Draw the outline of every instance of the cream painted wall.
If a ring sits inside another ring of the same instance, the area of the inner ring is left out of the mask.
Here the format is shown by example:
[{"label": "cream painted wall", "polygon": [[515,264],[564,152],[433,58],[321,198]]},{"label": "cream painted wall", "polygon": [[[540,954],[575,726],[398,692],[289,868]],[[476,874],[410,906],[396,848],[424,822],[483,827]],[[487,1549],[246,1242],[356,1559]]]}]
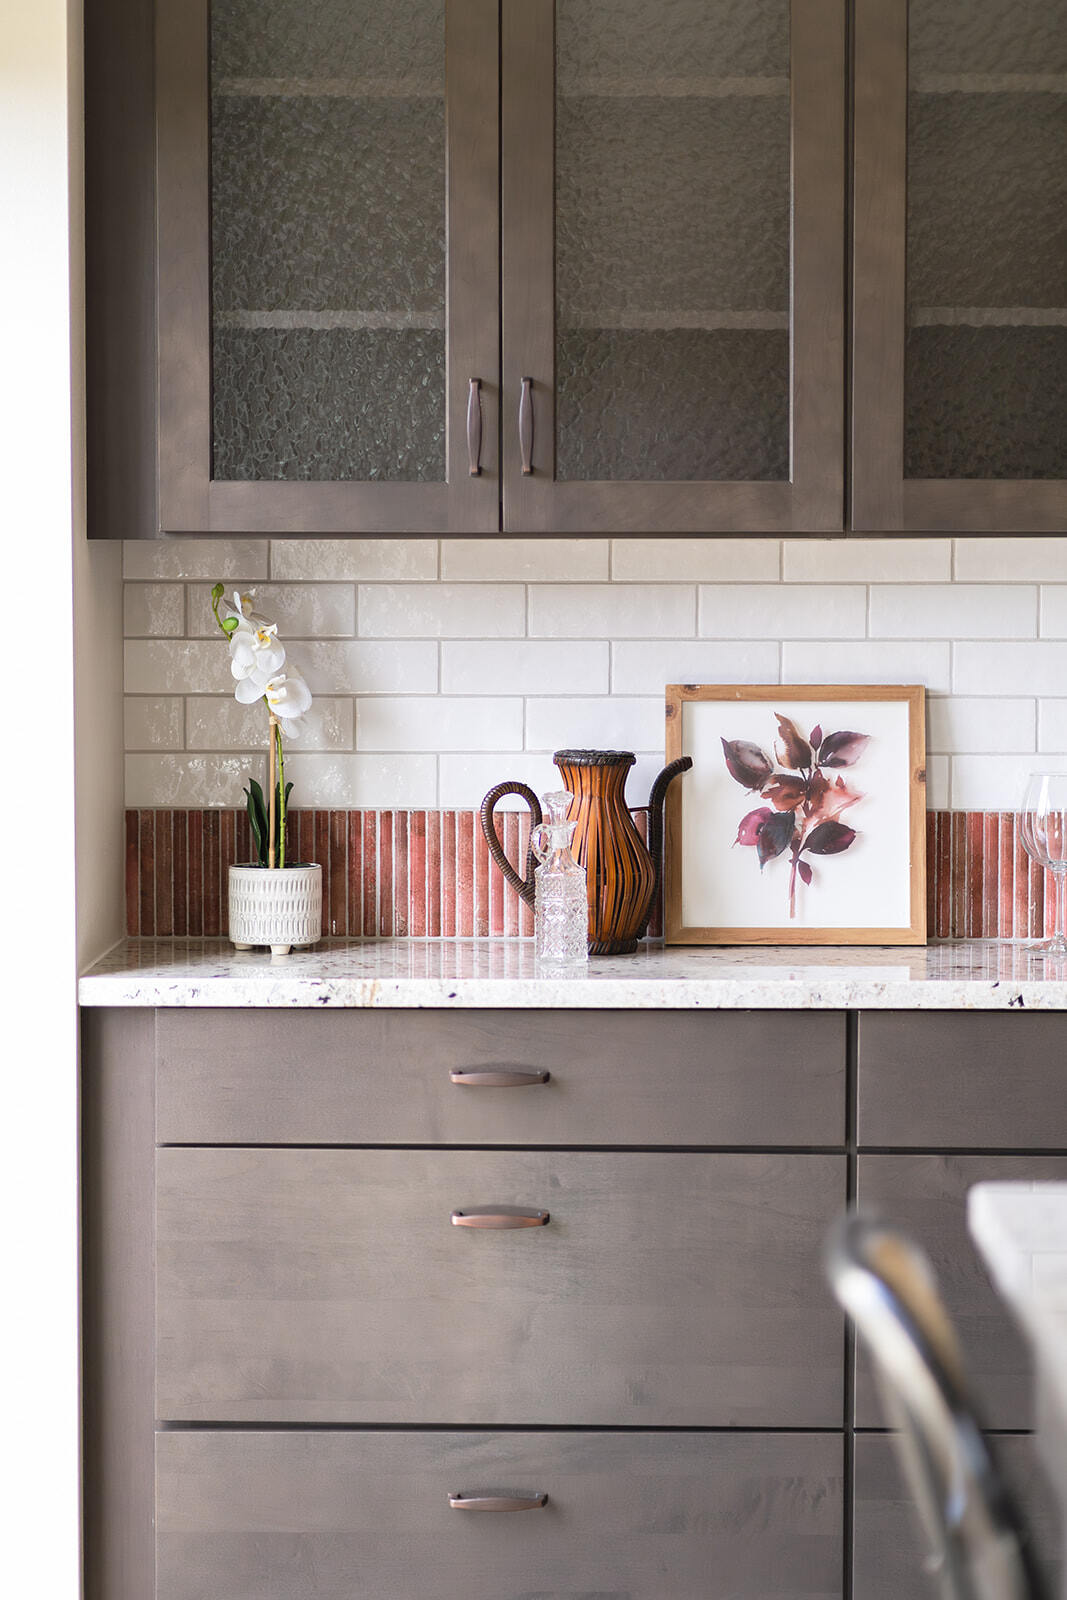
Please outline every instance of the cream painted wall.
[{"label": "cream painted wall", "polygon": [[[85,546],[82,511],[81,255],[80,0],[0,0],[0,206],[6,244],[0,254],[0,347],[4,352],[5,382],[0,388],[0,429],[5,465],[3,510],[5,609],[0,678],[6,686],[0,737],[19,753],[0,778],[3,904],[0,939],[5,1049],[4,1121],[9,1133],[0,1170],[5,1315],[0,1321],[0,1371],[4,1371],[4,1587],[7,1592],[70,1600],[80,1593],[78,1370],[78,1085],[76,986],[79,952],[88,957],[118,937],[121,927],[118,628],[118,548]],[[78,678],[77,801],[74,677]],[[80,873],[75,868],[76,828],[82,842]]]}]

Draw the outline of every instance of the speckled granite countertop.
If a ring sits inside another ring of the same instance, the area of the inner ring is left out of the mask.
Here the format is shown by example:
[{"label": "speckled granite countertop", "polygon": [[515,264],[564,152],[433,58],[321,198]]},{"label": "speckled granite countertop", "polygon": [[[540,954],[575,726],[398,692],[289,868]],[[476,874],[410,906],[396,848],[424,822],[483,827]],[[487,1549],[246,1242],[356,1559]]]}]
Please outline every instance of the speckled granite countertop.
[{"label": "speckled granite countertop", "polygon": [[923,948],[693,948],[649,946],[633,956],[590,959],[587,977],[548,978],[537,975],[532,944],[527,941],[325,940],[310,950],[273,958],[265,952],[236,952],[226,940],[123,940],[80,979],[80,1002],[87,1006],[480,1008],[484,1007],[664,1009],[806,1009],[1067,1010],[1067,963],[1046,961],[1021,946],[991,941],[950,941]]}]

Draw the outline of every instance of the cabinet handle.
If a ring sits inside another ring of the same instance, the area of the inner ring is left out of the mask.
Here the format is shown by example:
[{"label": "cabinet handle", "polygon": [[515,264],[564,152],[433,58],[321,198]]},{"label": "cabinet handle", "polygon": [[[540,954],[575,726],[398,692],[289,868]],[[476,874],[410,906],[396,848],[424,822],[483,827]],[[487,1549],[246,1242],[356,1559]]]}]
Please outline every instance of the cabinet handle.
[{"label": "cabinet handle", "polygon": [[449,1505],[453,1509],[487,1512],[508,1512],[527,1511],[544,1507],[549,1496],[545,1493],[527,1495],[459,1494],[449,1495]]},{"label": "cabinet handle", "polygon": [[531,475],[533,471],[532,460],[534,429],[534,421],[532,399],[532,378],[524,377],[521,381],[521,387],[519,407],[519,438],[522,475]]},{"label": "cabinet handle", "polygon": [[481,380],[477,378],[470,378],[469,385],[467,415],[467,440],[469,467],[469,475],[473,477],[481,474],[480,459],[482,428],[482,416],[480,392]]},{"label": "cabinet handle", "polygon": [[453,1084],[473,1087],[496,1088],[509,1088],[523,1086],[545,1084],[551,1079],[549,1070],[537,1071],[498,1068],[489,1070],[451,1070],[450,1079]]},{"label": "cabinet handle", "polygon": [[538,1227],[546,1225],[550,1219],[549,1211],[506,1207],[467,1208],[453,1211],[451,1219],[453,1226],[501,1230]]}]

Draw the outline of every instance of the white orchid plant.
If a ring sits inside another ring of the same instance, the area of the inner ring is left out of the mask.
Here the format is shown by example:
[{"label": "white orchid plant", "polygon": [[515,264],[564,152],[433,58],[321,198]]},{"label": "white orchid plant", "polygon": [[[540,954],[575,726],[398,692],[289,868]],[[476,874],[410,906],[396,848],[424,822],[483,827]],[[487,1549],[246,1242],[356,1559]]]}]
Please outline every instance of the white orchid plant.
[{"label": "white orchid plant", "polygon": [[312,704],[312,695],[301,673],[287,658],[286,649],[278,637],[278,626],[253,611],[254,594],[233,593],[232,604],[224,603],[225,587],[220,581],[211,589],[212,611],[229,644],[235,699],[246,706],[262,700],[268,712],[268,797],[266,801],[258,781],[250,779],[247,797],[249,819],[261,865],[284,868],[286,864],[286,808],[292,784],[285,784],[283,736],[298,736],[303,726],[303,717]]}]

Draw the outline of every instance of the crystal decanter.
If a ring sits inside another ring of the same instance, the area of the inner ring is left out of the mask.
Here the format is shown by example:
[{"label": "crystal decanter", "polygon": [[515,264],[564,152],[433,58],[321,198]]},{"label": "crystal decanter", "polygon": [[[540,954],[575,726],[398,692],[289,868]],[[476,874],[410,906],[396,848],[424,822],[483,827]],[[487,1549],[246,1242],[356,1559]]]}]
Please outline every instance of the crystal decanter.
[{"label": "crystal decanter", "polygon": [[531,833],[531,846],[540,863],[534,874],[535,900],[535,953],[539,968],[571,969],[587,964],[589,915],[585,869],[574,858],[570,847],[577,823],[566,819],[572,796],[569,792],[559,791],[543,796],[544,821]]}]

